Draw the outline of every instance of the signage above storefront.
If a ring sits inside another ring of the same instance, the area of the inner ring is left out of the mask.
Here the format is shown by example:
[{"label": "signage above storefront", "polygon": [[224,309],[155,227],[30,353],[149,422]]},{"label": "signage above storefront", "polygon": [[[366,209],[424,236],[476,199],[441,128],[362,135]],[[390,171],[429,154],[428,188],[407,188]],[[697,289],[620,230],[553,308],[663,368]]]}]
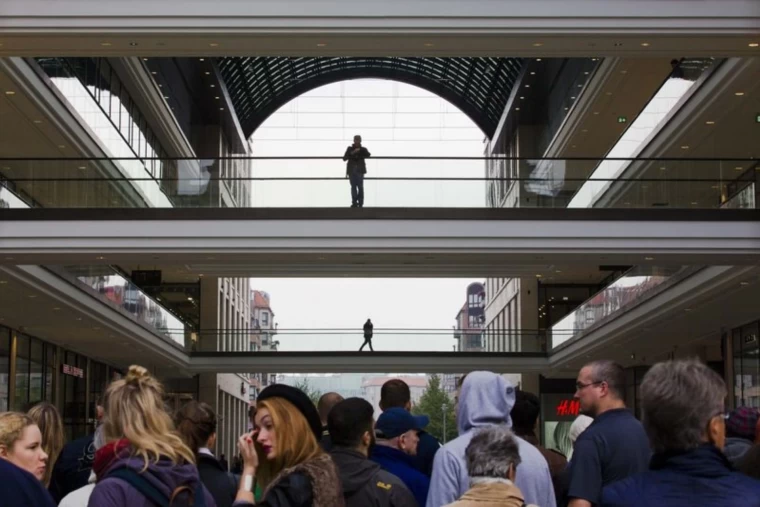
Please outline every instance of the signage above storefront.
[{"label": "signage above storefront", "polygon": [[84,378],[84,370],[67,364],[62,364],[62,374],[68,375],[80,378]]},{"label": "signage above storefront", "polygon": [[579,400],[571,399],[572,400],[564,399],[559,402],[556,406],[556,416],[575,416],[579,415],[580,411]]}]

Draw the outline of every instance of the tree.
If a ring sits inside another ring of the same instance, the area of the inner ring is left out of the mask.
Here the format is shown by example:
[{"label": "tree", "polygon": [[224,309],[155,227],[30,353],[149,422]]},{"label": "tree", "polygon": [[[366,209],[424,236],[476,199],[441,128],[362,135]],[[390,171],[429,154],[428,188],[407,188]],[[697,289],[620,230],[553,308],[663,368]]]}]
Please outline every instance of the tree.
[{"label": "tree", "polygon": [[306,378],[297,382],[292,386],[304,392],[310,399],[315,406],[317,406],[319,400],[323,393],[320,391],[312,387],[308,380]]},{"label": "tree", "polygon": [[[426,429],[427,432],[443,442],[447,442],[457,437],[458,433],[456,423],[456,417],[454,409],[454,404],[448,395],[441,387],[441,378],[437,375],[432,375],[429,379],[426,389],[423,394],[418,403],[413,406],[412,413],[416,415],[427,415],[430,419],[430,423]],[[444,417],[445,419],[445,436],[444,433]]]}]

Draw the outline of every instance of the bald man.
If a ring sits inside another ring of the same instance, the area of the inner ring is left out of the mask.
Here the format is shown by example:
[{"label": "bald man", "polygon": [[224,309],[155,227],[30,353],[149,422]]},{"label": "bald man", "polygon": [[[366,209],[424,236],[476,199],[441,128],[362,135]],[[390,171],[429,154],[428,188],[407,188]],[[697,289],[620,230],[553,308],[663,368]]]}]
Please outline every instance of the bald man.
[{"label": "bald man", "polygon": [[332,441],[328,431],[327,422],[328,416],[333,407],[345,399],[338,393],[332,391],[321,396],[318,402],[317,408],[320,416],[322,427],[322,436],[320,444],[327,453],[332,449]]}]

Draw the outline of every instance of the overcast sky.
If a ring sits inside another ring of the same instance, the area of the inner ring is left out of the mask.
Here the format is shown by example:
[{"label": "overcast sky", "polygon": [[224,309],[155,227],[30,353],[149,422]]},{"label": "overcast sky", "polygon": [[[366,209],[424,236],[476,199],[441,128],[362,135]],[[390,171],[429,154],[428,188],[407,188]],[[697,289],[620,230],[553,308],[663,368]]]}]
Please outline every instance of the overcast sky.
[{"label": "overcast sky", "polygon": [[[413,86],[385,80],[354,80],[324,86],[294,99],[269,118],[253,136],[253,156],[342,156],[355,134],[362,135],[364,144],[374,156],[483,156],[484,135],[470,119],[445,100]],[[269,292],[279,329],[354,328],[353,334],[279,334],[280,350],[355,350],[362,344],[361,328],[367,318],[371,318],[375,326],[374,348],[388,350],[452,350],[454,318],[466,299],[466,287],[476,279],[296,279],[251,279],[251,288]],[[485,182],[369,182],[365,184],[365,207],[376,206],[485,206]],[[252,206],[331,206],[348,208],[350,204],[350,186],[346,180],[323,182],[253,182]],[[484,161],[391,161],[369,160],[367,176],[484,177]],[[254,177],[344,176],[346,167],[341,160],[324,161],[255,161]],[[428,334],[384,334],[382,328],[436,329]]]}]

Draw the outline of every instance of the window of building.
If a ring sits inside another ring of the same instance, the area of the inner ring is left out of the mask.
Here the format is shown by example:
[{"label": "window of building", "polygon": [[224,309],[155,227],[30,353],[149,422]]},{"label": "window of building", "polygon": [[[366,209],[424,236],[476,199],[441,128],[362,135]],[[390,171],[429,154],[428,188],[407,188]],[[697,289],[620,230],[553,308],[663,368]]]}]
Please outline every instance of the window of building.
[{"label": "window of building", "polygon": [[0,326],[0,412],[8,411],[9,406],[9,386],[10,364],[10,329]]},{"label": "window of building", "polygon": [[261,319],[262,317],[262,325],[267,326],[268,326],[269,320],[269,316],[268,312],[262,312]]},{"label": "window of building", "polygon": [[[72,440],[87,435],[86,406],[87,383],[85,378],[69,374],[62,374],[63,390],[63,407],[62,414],[65,434],[67,440]],[[86,373],[87,367],[86,362],[86,358],[75,353],[68,351],[63,356],[62,364],[67,366],[76,368]]]},{"label": "window of building", "polygon": [[734,354],[735,384],[734,390],[735,406],[760,407],[760,352],[758,326],[760,322],[755,322],[733,330],[732,335]]}]

